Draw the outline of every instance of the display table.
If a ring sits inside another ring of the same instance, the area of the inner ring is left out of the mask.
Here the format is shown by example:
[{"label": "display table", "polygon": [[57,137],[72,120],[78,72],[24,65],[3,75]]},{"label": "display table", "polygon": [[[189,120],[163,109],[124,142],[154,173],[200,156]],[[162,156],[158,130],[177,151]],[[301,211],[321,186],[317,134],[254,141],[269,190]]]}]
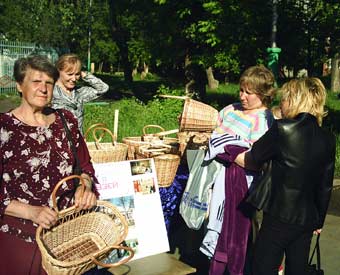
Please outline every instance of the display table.
[{"label": "display table", "polygon": [[178,260],[173,254],[165,253],[159,254],[143,258],[131,261],[126,264],[113,268],[109,269],[110,272],[115,275],[184,275],[196,272],[196,269]]}]

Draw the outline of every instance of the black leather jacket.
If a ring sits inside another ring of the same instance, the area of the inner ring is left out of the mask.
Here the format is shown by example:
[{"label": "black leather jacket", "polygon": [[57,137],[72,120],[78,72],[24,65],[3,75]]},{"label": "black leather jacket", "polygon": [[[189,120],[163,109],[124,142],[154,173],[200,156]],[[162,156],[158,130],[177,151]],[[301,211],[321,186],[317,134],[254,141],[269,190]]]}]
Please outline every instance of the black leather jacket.
[{"label": "black leather jacket", "polygon": [[316,118],[308,113],[301,113],[293,119],[283,119],[275,121],[271,128],[254,144],[251,150],[251,154],[255,162],[260,165],[267,161],[271,160],[271,170],[267,176],[266,180],[271,182],[270,193],[268,201],[263,208],[264,212],[284,222],[313,228],[314,229],[322,228],[325,218],[332,190],[335,159],[335,139],[333,135],[318,126]]}]

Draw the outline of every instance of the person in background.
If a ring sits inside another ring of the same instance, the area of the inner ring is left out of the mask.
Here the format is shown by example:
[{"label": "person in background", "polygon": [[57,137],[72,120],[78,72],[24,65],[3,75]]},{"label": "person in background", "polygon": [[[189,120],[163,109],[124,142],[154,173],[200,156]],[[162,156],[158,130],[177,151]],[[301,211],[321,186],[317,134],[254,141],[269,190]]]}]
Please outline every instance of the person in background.
[{"label": "person in background", "polygon": [[[1,260],[0,269],[0,274],[46,274],[41,265],[41,255],[35,239],[36,230],[38,225],[47,229],[52,227],[57,221],[57,213],[52,209],[51,194],[57,183],[64,178],[73,174],[75,159],[69,144],[61,118],[58,113],[48,107],[52,98],[54,84],[58,77],[58,72],[55,66],[45,57],[36,55],[18,59],[14,66],[14,76],[18,91],[21,96],[21,102],[18,107],[5,113],[0,113],[0,241],[1,245],[0,256]],[[82,172],[81,176],[84,180],[86,187],[84,192],[74,185],[73,181],[68,181],[61,186],[57,193],[59,208],[63,209],[73,204],[80,209],[88,209],[96,205],[98,194],[93,183],[97,182],[95,174],[85,142],[78,129],[78,122],[69,111],[62,110],[74,141]]]},{"label": "person in background", "polygon": [[[234,162],[244,167],[253,168],[259,167],[266,162],[271,161],[271,169],[266,170],[266,177],[259,181],[251,196],[256,199],[249,200],[253,205],[263,210],[264,214],[259,234],[255,246],[253,265],[253,275],[277,275],[280,262],[285,254],[285,275],[301,275],[308,274],[307,270],[310,246],[313,233],[319,234],[324,224],[332,190],[335,158],[335,137],[327,131],[321,127],[323,118],[326,114],[324,107],[326,99],[326,90],[320,79],[311,77],[292,80],[282,86],[281,110],[283,119],[275,120],[272,126],[258,141],[254,143],[250,151],[238,155]],[[265,196],[265,203],[258,207]],[[263,184],[269,184],[267,188],[261,188]]]},{"label": "person in background", "polygon": [[200,249],[206,255],[211,258],[210,275],[224,274],[226,268],[232,274],[244,274],[248,242],[248,237],[251,231],[251,212],[241,209],[240,205],[251,187],[251,184],[257,173],[243,169],[233,163],[234,159],[240,151],[246,150],[267,131],[273,122],[274,118],[269,108],[276,91],[274,87],[275,80],[272,72],[267,68],[261,65],[250,67],[244,71],[240,78],[240,102],[228,105],[219,112],[217,126],[210,138],[208,151],[204,159],[208,161],[214,158],[223,162],[224,166],[216,177],[214,184],[210,206],[208,229]]},{"label": "person in background", "polygon": [[[83,133],[84,104],[97,98],[108,91],[109,86],[101,80],[89,72],[81,71],[82,64],[80,59],[76,54],[70,53],[62,55],[57,61],[56,66],[59,72],[59,77],[54,88],[53,92],[52,107],[56,109],[65,109],[70,111],[78,120],[78,126],[81,133]],[[80,78],[89,86],[80,87],[76,86]]]}]

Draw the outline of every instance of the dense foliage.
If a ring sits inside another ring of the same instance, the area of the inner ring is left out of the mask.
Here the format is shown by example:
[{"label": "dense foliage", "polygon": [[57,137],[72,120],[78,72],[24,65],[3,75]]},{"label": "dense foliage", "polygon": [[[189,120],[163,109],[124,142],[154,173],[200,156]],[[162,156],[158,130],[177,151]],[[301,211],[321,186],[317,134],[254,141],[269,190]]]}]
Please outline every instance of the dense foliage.
[{"label": "dense foliage", "polygon": [[[184,80],[185,66],[191,63],[200,64],[204,69],[212,68],[215,76],[220,82],[234,81],[244,68],[255,63],[266,63],[267,56],[266,49],[271,46],[273,11],[272,1],[262,0],[227,0],[223,1],[211,0],[157,0],[151,1],[137,0],[4,0],[0,4],[0,33],[4,39],[30,42],[57,47],[60,52],[68,50],[78,53],[86,62],[90,47],[90,60],[96,64],[96,70],[105,72],[122,71],[126,72],[126,80],[132,81],[131,74],[134,69],[143,70],[147,69],[160,75],[172,76]],[[321,74],[323,62],[337,53],[339,46],[340,33],[339,31],[340,5],[339,1],[323,0],[276,0],[278,17],[276,43],[282,50],[279,61],[281,66],[286,66],[295,72],[306,67],[311,74]]]}]

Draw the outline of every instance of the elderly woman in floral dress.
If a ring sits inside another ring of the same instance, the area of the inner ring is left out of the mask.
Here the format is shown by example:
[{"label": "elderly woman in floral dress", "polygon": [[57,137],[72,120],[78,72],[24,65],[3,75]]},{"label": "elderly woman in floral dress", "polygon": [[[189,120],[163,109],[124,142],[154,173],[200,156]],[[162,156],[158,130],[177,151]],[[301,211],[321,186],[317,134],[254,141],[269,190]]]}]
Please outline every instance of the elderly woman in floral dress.
[{"label": "elderly woman in floral dress", "polygon": [[[41,265],[41,256],[35,240],[35,232],[38,225],[48,229],[57,222],[57,214],[51,207],[51,201],[50,196],[53,189],[60,180],[72,174],[75,160],[59,113],[47,107],[51,101],[54,84],[58,77],[58,72],[46,57],[38,56],[30,56],[16,60],[14,68],[14,75],[21,98],[21,104],[16,108],[0,115],[0,232],[1,254],[0,274],[46,274]],[[72,203],[80,209],[88,209],[96,205],[97,193],[93,184],[96,180],[86,145],[78,129],[78,122],[70,112],[62,110],[75,145],[84,180],[86,187],[83,196],[80,188],[75,187],[72,181],[64,183],[57,194],[58,201],[60,208],[68,207]],[[69,194],[64,197],[60,194]]]}]

